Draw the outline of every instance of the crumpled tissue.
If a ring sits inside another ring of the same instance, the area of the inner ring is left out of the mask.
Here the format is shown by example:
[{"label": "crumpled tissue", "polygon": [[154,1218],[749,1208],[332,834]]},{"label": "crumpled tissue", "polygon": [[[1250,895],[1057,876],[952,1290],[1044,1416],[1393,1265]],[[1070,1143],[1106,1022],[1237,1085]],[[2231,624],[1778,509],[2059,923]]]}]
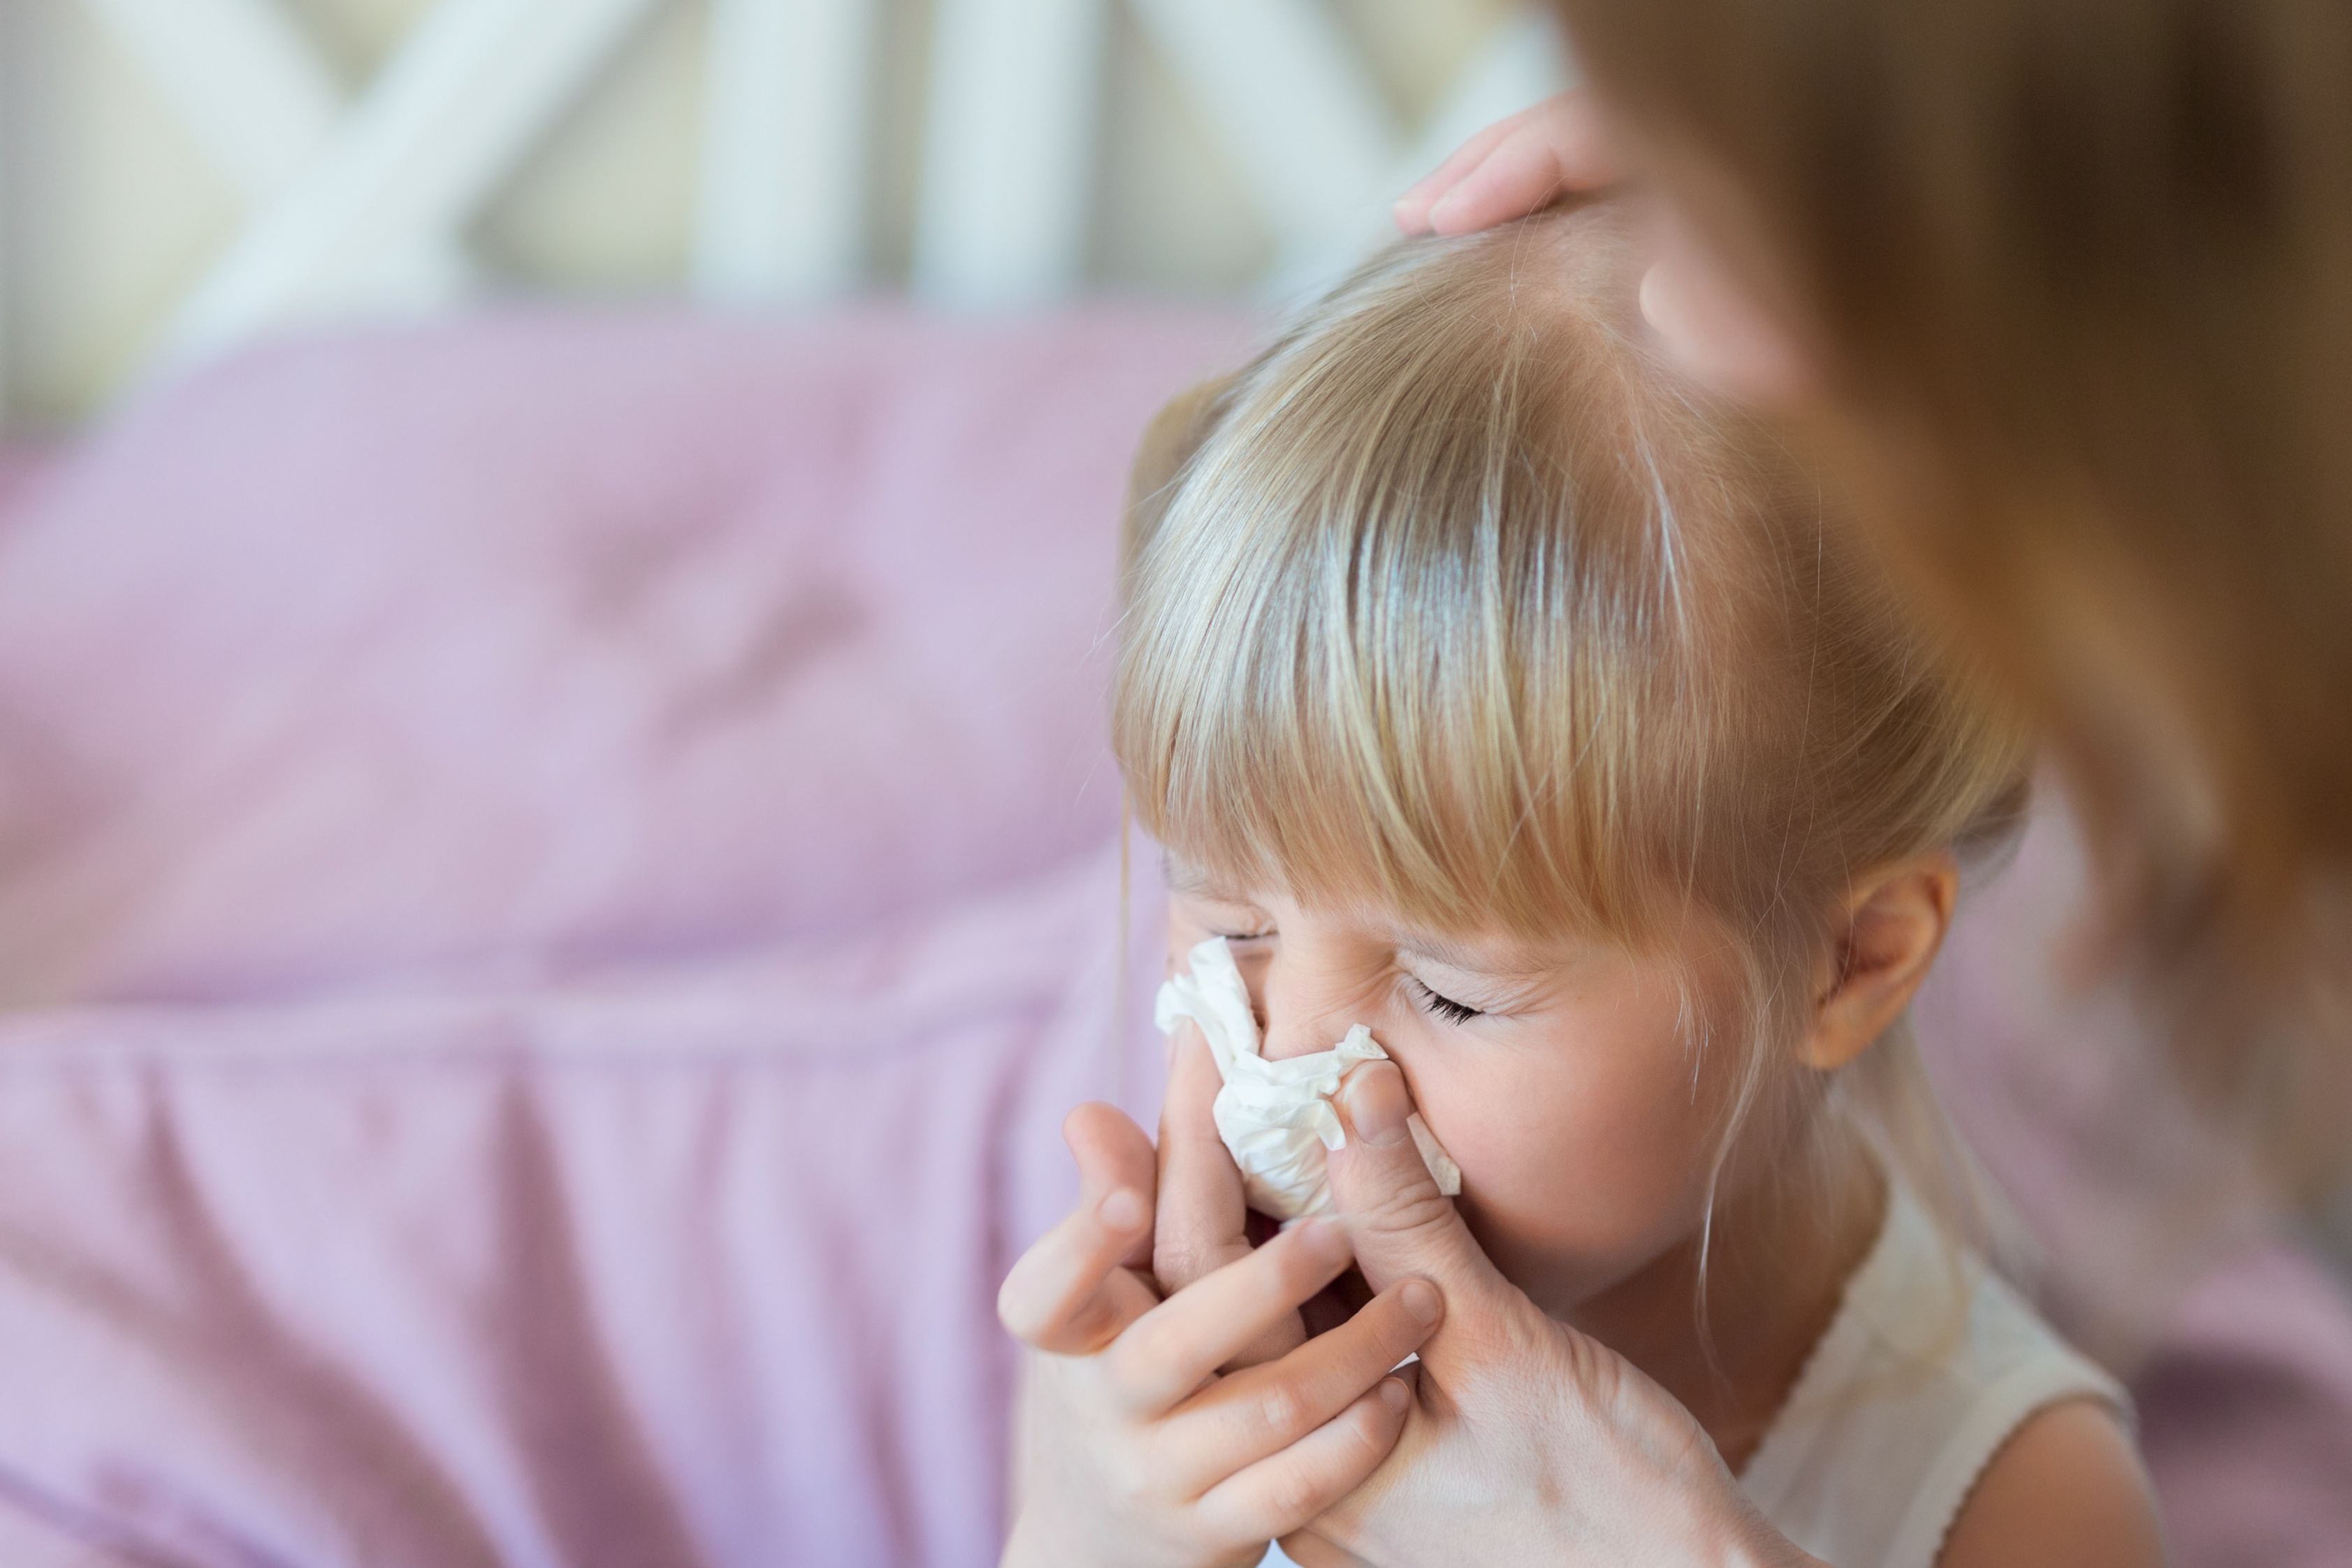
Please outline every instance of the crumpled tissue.
[{"label": "crumpled tissue", "polygon": [[[1190,951],[1191,974],[1172,977],[1159,991],[1155,1012],[1158,1027],[1170,1034],[1187,1017],[1200,1025],[1223,1081],[1213,1105],[1214,1123],[1244,1177],[1246,1201],[1253,1209],[1286,1222],[1326,1211],[1331,1203],[1327,1173],[1328,1153],[1346,1147],[1346,1132],[1330,1100],[1353,1066],[1387,1057],[1366,1026],[1357,1024],[1333,1050],[1271,1061],[1261,1055],[1261,1039],[1246,986],[1222,938],[1210,938]],[[1407,1124],[1417,1148],[1441,1191],[1450,1196],[1461,1191],[1460,1170],[1416,1112]]]}]

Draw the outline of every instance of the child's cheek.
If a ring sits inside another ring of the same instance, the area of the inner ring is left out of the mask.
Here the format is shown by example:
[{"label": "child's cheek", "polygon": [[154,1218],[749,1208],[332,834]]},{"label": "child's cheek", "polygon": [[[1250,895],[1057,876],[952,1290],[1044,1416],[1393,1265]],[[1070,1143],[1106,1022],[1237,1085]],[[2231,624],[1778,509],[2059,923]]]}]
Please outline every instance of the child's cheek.
[{"label": "child's cheek", "polygon": [[1415,1077],[1415,1096],[1425,1121],[1464,1171],[1463,1212],[1484,1247],[1503,1272],[1550,1310],[1565,1310],[1623,1277],[1687,1231],[1691,1173],[1706,1163],[1692,1144],[1696,1121],[1686,1112],[1687,1085],[1677,1094],[1606,1072],[1580,1074],[1556,1058],[1542,1072],[1461,1074],[1426,1069]]},{"label": "child's cheek", "polygon": [[1415,1097],[1425,1123],[1462,1170],[1465,1192],[1481,1200],[1516,1209],[1520,1199],[1549,1184],[1559,1173],[1534,1156],[1531,1146],[1538,1142],[1521,1124],[1522,1113],[1494,1097],[1450,1092],[1454,1086],[1440,1082]]},{"label": "child's cheek", "polygon": [[1548,1174],[1529,1154],[1530,1139],[1521,1112],[1511,1105],[1507,1088],[1499,1093],[1476,1080],[1475,1075],[1426,1068],[1408,1075],[1416,1108],[1428,1128],[1462,1171],[1465,1207],[1500,1203],[1506,1210],[1517,1208],[1519,1197],[1544,1184]]}]

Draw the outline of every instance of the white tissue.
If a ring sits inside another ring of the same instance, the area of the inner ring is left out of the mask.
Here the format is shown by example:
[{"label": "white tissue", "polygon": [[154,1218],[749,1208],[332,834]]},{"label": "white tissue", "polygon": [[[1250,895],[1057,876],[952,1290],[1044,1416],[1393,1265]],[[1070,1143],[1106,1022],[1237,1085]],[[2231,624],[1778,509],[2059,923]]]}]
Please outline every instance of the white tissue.
[{"label": "white tissue", "polygon": [[[1248,992],[1222,937],[1196,944],[1190,953],[1191,973],[1171,978],[1157,994],[1156,1023],[1167,1034],[1188,1016],[1201,1026],[1223,1081],[1213,1105],[1214,1124],[1242,1173],[1249,1206],[1285,1222],[1322,1212],[1330,1206],[1327,1153],[1345,1147],[1346,1134],[1331,1100],[1349,1070],[1360,1062],[1387,1058],[1365,1025],[1355,1025],[1335,1049],[1271,1061],[1261,1055],[1261,1042]],[[1409,1118],[1408,1130],[1440,1190],[1450,1196],[1461,1191],[1461,1173],[1417,1113]]]}]

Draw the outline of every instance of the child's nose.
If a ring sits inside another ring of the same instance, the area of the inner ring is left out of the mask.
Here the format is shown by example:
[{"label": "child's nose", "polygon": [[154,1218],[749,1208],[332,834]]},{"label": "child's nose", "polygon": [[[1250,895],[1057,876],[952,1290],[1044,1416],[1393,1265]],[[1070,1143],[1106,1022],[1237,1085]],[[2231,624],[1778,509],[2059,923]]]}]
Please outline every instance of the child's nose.
[{"label": "child's nose", "polygon": [[1300,993],[1302,988],[1280,987],[1272,976],[1256,1000],[1264,1024],[1262,1053],[1269,1061],[1314,1054],[1332,1049],[1345,1035],[1352,1021],[1332,1012],[1328,1003]]},{"label": "child's nose", "polygon": [[1285,1027],[1278,1021],[1266,1030],[1262,1054],[1271,1061],[1331,1050],[1346,1034],[1346,1026],[1329,1027],[1318,1023],[1307,1027]]},{"label": "child's nose", "polygon": [[1352,1005],[1339,998],[1343,984],[1309,956],[1285,944],[1282,952],[1242,965],[1242,978],[1249,988],[1249,1006],[1258,1013],[1258,1050],[1273,1064],[1288,1056],[1311,1056],[1337,1046],[1355,1020]]}]

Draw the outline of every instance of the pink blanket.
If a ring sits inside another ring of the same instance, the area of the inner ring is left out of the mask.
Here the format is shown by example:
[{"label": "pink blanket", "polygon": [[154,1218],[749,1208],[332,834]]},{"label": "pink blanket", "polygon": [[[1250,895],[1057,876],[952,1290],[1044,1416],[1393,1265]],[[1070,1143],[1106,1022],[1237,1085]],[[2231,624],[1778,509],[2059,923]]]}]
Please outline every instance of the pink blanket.
[{"label": "pink blanket", "polygon": [[[1150,1113],[1160,1058],[1147,1026],[1156,867],[1138,858],[1125,921],[1100,698],[1115,515],[1129,445],[1160,398],[1234,352],[1240,322],[1115,311],[953,328],[884,311],[799,328],[525,315],[278,349],[157,399],[28,485],[0,530],[0,1562],[14,1564],[961,1564],[994,1559],[1009,1358],[989,1305],[1003,1268],[1068,1198],[1059,1115],[1103,1095]],[[2301,1255],[2258,1236],[2194,1281],[2143,1379],[2147,1439],[2186,1563],[2329,1562],[2352,1538],[2352,1312]],[[2046,1237],[2070,1257],[2127,1212],[2081,1150],[2098,1083],[2053,1097],[2046,1071],[2079,1021],[2020,978],[2053,895],[2025,878],[2007,915],[1969,927],[1927,1022],[1953,1096]]]}]

